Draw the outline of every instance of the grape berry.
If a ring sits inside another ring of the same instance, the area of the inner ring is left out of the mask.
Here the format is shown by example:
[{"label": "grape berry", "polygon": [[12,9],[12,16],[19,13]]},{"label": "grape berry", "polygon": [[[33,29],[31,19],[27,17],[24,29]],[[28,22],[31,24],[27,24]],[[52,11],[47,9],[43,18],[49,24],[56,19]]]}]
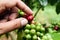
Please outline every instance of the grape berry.
[{"label": "grape berry", "polygon": [[34,17],[31,15],[27,17],[27,19],[30,23],[32,21]]},{"label": "grape berry", "polygon": [[57,26],[55,26],[54,29],[57,30],[60,28]]},{"label": "grape berry", "polygon": [[25,13],[20,10],[18,10],[18,12],[21,16],[25,18],[30,22],[33,20],[34,16],[31,14],[27,14]]}]

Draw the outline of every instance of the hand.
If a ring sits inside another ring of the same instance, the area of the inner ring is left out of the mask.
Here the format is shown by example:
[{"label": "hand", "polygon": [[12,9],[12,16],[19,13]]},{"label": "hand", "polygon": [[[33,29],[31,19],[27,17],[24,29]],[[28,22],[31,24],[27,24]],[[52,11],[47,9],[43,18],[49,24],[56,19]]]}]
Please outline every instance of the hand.
[{"label": "hand", "polygon": [[[21,0],[0,0],[0,34],[3,34],[13,30],[15,29],[23,27],[25,25],[29,22],[25,18],[17,18],[18,17],[18,13],[17,12],[18,12],[18,9],[20,9],[23,11],[27,14],[29,15],[29,14],[32,14],[33,13],[32,10],[25,4]],[[17,18],[17,19],[16,18]]]}]

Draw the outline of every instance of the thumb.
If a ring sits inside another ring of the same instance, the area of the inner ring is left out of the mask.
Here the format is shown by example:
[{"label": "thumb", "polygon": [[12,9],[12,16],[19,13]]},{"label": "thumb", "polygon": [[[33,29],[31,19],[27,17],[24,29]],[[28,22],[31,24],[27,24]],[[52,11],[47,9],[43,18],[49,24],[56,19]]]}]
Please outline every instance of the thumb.
[{"label": "thumb", "polygon": [[2,34],[6,33],[15,29],[20,28],[28,23],[28,21],[24,18],[17,18],[19,19],[15,19],[4,23],[0,23],[0,34]]}]

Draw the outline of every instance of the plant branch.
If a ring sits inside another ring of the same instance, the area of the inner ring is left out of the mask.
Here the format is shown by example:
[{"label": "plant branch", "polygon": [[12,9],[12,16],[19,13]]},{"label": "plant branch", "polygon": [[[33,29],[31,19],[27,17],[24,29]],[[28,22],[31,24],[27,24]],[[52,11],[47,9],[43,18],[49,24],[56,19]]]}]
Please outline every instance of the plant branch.
[{"label": "plant branch", "polygon": [[34,16],[34,19],[36,17],[41,7],[40,6]]}]

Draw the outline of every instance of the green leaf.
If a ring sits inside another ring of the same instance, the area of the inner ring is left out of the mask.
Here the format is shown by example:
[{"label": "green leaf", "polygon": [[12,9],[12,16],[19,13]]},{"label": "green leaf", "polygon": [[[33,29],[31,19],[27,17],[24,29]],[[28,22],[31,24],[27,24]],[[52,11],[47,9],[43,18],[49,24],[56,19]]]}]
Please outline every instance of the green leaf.
[{"label": "green leaf", "polygon": [[48,2],[52,5],[56,4],[58,1],[59,0],[48,0]]},{"label": "green leaf", "polygon": [[60,40],[60,33],[52,33],[51,35],[53,39],[54,40]]},{"label": "green leaf", "polygon": [[60,12],[60,2],[58,2],[56,6],[56,11],[58,15]]}]

